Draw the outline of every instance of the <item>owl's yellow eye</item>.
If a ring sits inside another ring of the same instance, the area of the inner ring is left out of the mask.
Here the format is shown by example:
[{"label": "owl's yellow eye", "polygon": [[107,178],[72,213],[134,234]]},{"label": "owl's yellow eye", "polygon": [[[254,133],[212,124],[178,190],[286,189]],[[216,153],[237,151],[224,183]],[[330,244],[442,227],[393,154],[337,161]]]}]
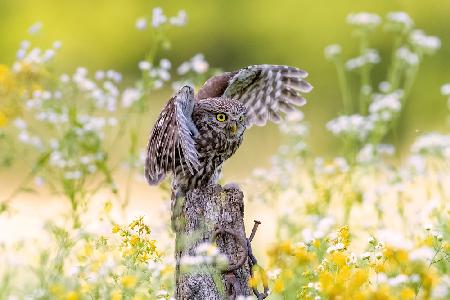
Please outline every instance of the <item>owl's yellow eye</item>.
[{"label": "owl's yellow eye", "polygon": [[216,113],[216,118],[219,122],[223,122],[227,120],[227,116],[226,115],[222,113],[218,113],[217,115]]}]

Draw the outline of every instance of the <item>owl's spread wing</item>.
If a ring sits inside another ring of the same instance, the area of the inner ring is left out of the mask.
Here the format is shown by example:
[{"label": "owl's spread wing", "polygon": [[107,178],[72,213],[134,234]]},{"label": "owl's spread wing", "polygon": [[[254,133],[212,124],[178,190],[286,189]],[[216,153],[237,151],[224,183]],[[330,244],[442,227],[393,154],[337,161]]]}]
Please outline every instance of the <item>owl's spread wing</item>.
[{"label": "owl's spread wing", "polygon": [[240,70],[231,78],[223,94],[223,96],[242,102],[246,107],[249,126],[255,124],[261,126],[266,124],[268,119],[275,122],[281,121],[280,112],[288,113],[295,110],[295,106],[303,106],[307,101],[302,97],[300,93],[307,93],[311,91],[312,87],[305,79],[309,73],[294,67],[277,65],[254,65]]},{"label": "owl's spread wing", "polygon": [[188,86],[183,86],[174,97],[170,99],[160,114],[149,139],[145,167],[145,177],[150,184],[156,184],[160,182],[169,171],[176,173],[176,166],[181,165],[182,172],[189,172],[194,175],[194,170],[198,170],[200,164],[198,158],[198,153],[195,147],[194,136],[198,134],[197,129],[191,118],[194,105],[194,89]]}]

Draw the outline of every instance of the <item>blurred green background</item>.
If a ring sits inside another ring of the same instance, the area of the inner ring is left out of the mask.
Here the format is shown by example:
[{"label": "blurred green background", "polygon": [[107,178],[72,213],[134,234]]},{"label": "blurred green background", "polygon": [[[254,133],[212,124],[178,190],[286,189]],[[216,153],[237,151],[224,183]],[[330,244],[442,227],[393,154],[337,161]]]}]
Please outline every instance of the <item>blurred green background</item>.
[{"label": "blurred green background", "polygon": [[[378,13],[383,16],[390,11],[405,11],[414,19],[416,27],[424,29],[427,34],[441,37],[442,46],[437,55],[427,57],[423,63],[401,126],[401,133],[405,146],[418,134],[443,128],[447,114],[445,98],[440,95],[440,85],[450,81],[450,1],[446,0],[371,0],[308,1],[298,0],[277,1],[269,0],[203,0],[169,1],[129,0],[0,0],[0,63],[12,63],[21,40],[30,38],[27,34],[28,26],[40,20],[44,25],[42,33],[32,39],[37,45],[48,46],[55,40],[62,40],[63,47],[56,60],[55,67],[62,72],[71,72],[78,66],[87,66],[90,70],[111,68],[123,72],[125,81],[130,82],[139,76],[138,63],[152,46],[149,33],[136,30],[135,22],[138,17],[151,15],[152,7],[161,6],[167,15],[173,16],[181,9],[186,9],[189,19],[187,27],[173,28],[169,34],[172,46],[169,51],[161,53],[161,57],[168,57],[175,66],[199,52],[204,53],[211,66],[230,70],[253,64],[269,63],[293,65],[307,70],[315,90],[308,96],[309,102],[303,110],[311,127],[310,144],[316,154],[325,155],[335,148],[337,142],[325,128],[326,122],[335,117],[342,107],[335,69],[332,64],[324,59],[323,48],[329,44],[338,43],[343,46],[345,58],[357,55],[358,44],[345,20],[347,15],[352,12],[366,11]],[[235,166],[242,165],[242,161],[248,162],[248,170],[262,163],[260,155],[257,162],[251,150],[263,145],[261,156],[273,153],[281,141],[276,126],[254,129],[234,161]],[[384,79],[392,45],[391,36],[380,28],[374,35],[372,46],[380,50],[383,62],[374,68],[375,84]],[[170,91],[156,95],[149,120],[149,129]]]}]

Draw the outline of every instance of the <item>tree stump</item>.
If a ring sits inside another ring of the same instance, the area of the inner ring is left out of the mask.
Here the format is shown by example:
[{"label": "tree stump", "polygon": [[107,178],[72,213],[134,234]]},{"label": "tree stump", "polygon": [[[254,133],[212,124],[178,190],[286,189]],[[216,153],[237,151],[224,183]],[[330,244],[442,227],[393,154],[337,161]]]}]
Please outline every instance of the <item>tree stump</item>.
[{"label": "tree stump", "polygon": [[[238,295],[248,296],[252,294],[252,290],[248,287],[248,281],[251,275],[251,271],[248,261],[248,247],[243,220],[244,212],[243,193],[238,187],[224,188],[219,185],[211,185],[206,187],[188,192],[177,213],[176,238],[175,256],[176,260],[176,299],[196,299],[200,300],[207,299],[215,300],[224,299],[235,299]],[[228,272],[219,270],[217,266],[206,263],[202,263],[193,269],[186,270],[183,266],[183,257],[195,257],[197,246],[205,242],[216,243],[220,253],[225,255],[228,259]]]}]

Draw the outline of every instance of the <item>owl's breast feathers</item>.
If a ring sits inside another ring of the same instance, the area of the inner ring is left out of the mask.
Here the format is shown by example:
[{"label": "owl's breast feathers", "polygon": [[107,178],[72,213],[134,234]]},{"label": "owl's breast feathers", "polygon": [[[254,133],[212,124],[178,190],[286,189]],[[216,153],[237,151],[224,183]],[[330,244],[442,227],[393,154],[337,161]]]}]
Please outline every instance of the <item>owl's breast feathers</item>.
[{"label": "owl's breast feathers", "polygon": [[213,130],[207,126],[203,126],[199,123],[199,135],[194,139],[196,144],[196,148],[199,154],[199,158],[201,162],[207,159],[219,158],[221,164],[225,160],[232,156],[236,151],[242,143],[243,135],[236,135],[235,138],[231,138],[224,133],[226,132],[217,132]]}]

